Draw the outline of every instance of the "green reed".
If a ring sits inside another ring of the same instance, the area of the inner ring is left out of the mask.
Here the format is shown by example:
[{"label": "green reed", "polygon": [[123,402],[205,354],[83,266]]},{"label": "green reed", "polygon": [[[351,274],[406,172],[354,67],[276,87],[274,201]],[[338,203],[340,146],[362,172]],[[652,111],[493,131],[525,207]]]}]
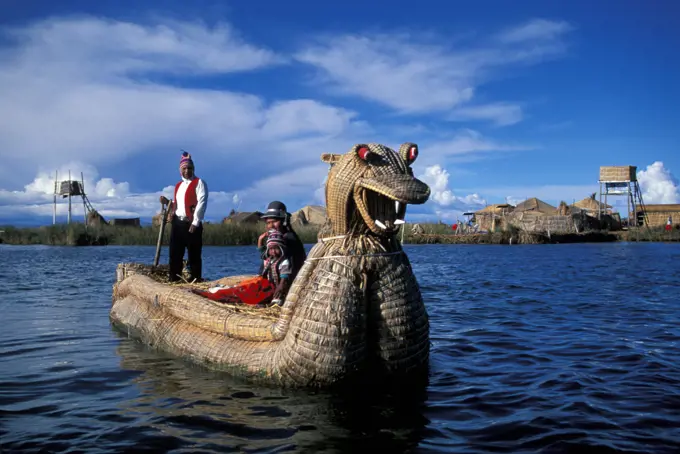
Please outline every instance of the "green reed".
[{"label": "green reed", "polygon": [[[30,228],[0,227],[0,241],[7,244],[24,245],[38,244],[50,245],[157,245],[160,226],[144,226],[140,227],[103,225],[86,227],[81,223],[73,223],[69,225],[62,224]],[[204,224],[203,241],[204,245],[226,246],[235,245],[255,245],[259,236],[266,230],[264,222],[256,224]],[[318,228],[309,226],[295,228],[296,232],[304,243],[316,243]],[[171,226],[167,225],[164,230],[163,241],[164,246],[169,243]]]}]

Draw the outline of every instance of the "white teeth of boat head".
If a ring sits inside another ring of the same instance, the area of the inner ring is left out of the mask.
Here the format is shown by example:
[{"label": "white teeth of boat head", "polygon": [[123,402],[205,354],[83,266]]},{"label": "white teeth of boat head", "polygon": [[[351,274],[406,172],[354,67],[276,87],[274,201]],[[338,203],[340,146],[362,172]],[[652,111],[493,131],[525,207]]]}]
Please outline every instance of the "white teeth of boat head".
[{"label": "white teeth of boat head", "polygon": [[375,224],[382,229],[385,230],[386,228],[385,224],[379,220],[375,220]]},{"label": "white teeth of boat head", "polygon": [[395,209],[396,213],[399,213],[401,205],[402,204],[398,201],[395,201]]},{"label": "white teeth of boat head", "polygon": [[398,225],[405,224],[405,221],[402,219],[396,219],[394,222],[395,225]]}]

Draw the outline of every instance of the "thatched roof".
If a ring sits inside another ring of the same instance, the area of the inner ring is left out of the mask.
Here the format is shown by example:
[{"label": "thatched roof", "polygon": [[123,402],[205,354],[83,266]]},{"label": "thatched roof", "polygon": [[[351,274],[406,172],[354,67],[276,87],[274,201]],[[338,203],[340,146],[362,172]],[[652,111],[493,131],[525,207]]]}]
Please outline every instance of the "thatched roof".
[{"label": "thatched roof", "polygon": [[95,225],[106,224],[107,222],[105,219],[98,211],[94,210],[89,210],[87,216],[87,224],[90,225]]},{"label": "thatched roof", "polygon": [[484,208],[475,212],[474,215],[495,214],[508,213],[514,210],[515,206],[508,204],[493,204],[487,206]]},{"label": "thatched roof", "polygon": [[526,200],[523,202],[518,204],[512,212],[533,212],[538,214],[555,215],[557,211],[557,208],[539,199],[534,197]]},{"label": "thatched roof", "polygon": [[263,213],[258,211],[253,212],[236,212],[232,213],[228,216],[223,219],[223,223],[256,223],[261,221],[260,217],[261,217]]},{"label": "thatched roof", "polygon": [[645,206],[646,212],[680,212],[680,204],[650,204]]},{"label": "thatched roof", "polygon": [[571,205],[574,207],[579,208],[588,211],[599,211],[601,205],[608,209],[612,208],[612,206],[602,203],[602,204],[597,200],[591,197],[587,197]]},{"label": "thatched roof", "polygon": [[308,205],[295,212],[291,216],[291,223],[296,224],[305,225],[309,224],[316,225],[323,225],[326,221],[326,211],[325,207],[316,205]]}]

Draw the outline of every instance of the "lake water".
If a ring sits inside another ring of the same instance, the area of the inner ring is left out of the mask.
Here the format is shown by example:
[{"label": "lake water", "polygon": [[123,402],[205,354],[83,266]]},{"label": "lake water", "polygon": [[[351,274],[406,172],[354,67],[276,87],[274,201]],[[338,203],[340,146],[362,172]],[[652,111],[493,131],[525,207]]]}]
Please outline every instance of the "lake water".
[{"label": "lake water", "polygon": [[[0,452],[342,452],[367,448],[389,452],[680,452],[680,244],[638,244],[634,243],[522,246],[407,246],[431,319],[432,352],[429,383],[418,389],[353,390],[342,394],[257,387],[146,348],[111,328],[108,317],[116,264],[125,261],[152,262],[155,247],[105,247],[81,248],[0,246],[0,318]],[[256,272],[257,254],[254,247],[204,248],[205,277]]]}]

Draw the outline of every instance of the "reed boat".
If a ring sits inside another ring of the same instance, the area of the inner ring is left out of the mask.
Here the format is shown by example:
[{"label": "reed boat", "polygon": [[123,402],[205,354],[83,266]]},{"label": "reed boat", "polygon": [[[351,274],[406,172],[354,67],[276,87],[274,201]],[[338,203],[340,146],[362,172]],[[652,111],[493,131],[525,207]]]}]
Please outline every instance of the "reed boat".
[{"label": "reed boat", "polygon": [[[396,151],[379,143],[356,144],[345,154],[322,154],[322,161],[330,165],[325,190],[327,221],[294,281],[281,307],[259,308],[215,301],[195,293],[189,284],[180,285],[165,283],[152,266],[132,263],[118,264],[109,319],[116,328],[143,343],[211,368],[224,370],[247,379],[285,387],[328,387],[375,373],[393,377],[406,376],[427,367],[429,359],[429,319],[414,272],[397,236],[404,223],[407,204],[424,204],[430,196],[430,187],[413,176],[411,165],[419,153],[415,143],[405,143]],[[232,285],[252,276],[226,276],[207,285]]]}]

